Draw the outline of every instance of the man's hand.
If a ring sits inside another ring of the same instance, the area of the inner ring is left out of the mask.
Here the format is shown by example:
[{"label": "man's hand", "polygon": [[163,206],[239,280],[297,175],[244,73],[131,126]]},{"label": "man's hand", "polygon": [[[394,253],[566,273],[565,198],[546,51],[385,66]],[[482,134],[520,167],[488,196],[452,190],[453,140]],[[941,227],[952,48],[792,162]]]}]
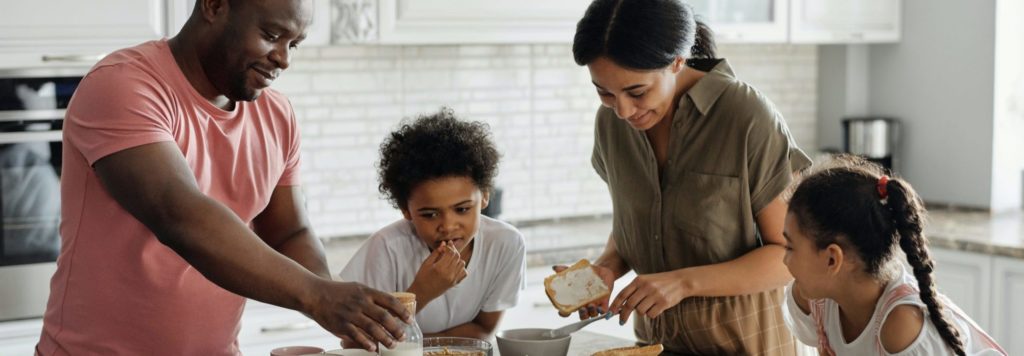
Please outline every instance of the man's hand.
[{"label": "man's hand", "polygon": [[[609,296],[596,303],[591,303],[579,309],[578,313],[581,320],[590,319],[590,318],[604,315],[609,309]],[[605,283],[609,291],[614,291],[614,283],[616,279],[615,274],[611,269],[595,264],[590,266]],[[568,267],[564,265],[557,265],[552,267],[556,273],[567,269]],[[560,312],[560,316],[568,318],[569,314],[563,315]]]},{"label": "man's hand", "polygon": [[372,352],[377,350],[377,342],[393,348],[396,342],[404,338],[401,322],[411,322],[413,316],[396,298],[358,283],[335,282],[324,280],[323,285],[317,288],[317,294],[309,306],[307,314],[327,330],[345,341],[346,346],[360,347]]},{"label": "man's hand", "polygon": [[468,274],[465,263],[454,246],[443,241],[440,246],[433,251],[421,265],[408,291],[417,295],[418,308],[422,308],[430,301],[442,295],[449,289],[461,282]]}]

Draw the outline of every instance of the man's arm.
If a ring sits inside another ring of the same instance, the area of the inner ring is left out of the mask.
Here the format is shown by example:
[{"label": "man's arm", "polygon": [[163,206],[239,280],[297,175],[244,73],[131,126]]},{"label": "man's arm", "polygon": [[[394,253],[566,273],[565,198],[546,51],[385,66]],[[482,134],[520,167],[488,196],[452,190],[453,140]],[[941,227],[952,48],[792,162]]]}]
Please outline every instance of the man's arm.
[{"label": "man's arm", "polygon": [[485,340],[491,337],[496,329],[503,315],[504,311],[486,312],[481,311],[474,320],[448,329],[438,333],[425,334],[425,337],[438,337],[442,336],[457,337],[467,337]]},{"label": "man's arm", "polygon": [[305,209],[304,198],[301,188],[297,186],[280,186],[275,188],[268,205],[253,221],[254,229],[257,235],[273,249],[298,263],[313,273],[324,279],[332,279],[326,262],[322,243],[316,238],[311,229]]},{"label": "man's arm", "polygon": [[[172,142],[160,142],[127,149],[99,159],[94,165],[95,173],[107,191],[121,206],[151,230],[161,242],[172,249],[212,282],[234,293],[260,301],[304,312],[337,336],[350,336],[368,349],[375,349],[377,340],[389,345],[402,334],[399,322],[392,314],[408,320],[411,316],[395,299],[386,294],[352,283],[337,283],[320,277],[298,263],[275,251],[263,242],[228,208],[203,194],[178,147]],[[289,238],[280,240],[279,249],[296,250]],[[309,264],[309,258],[299,253],[298,259]],[[274,207],[266,213],[274,214],[280,208]]]}]

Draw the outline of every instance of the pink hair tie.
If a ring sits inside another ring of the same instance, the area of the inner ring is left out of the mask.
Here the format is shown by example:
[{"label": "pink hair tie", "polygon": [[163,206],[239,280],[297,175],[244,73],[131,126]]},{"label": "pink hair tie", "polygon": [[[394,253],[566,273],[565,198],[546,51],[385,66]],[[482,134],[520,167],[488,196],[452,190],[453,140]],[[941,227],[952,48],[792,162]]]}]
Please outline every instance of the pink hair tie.
[{"label": "pink hair tie", "polygon": [[883,205],[887,204],[887,200],[888,196],[887,186],[889,181],[889,177],[883,174],[878,181],[876,188],[880,198],[880,200]]}]

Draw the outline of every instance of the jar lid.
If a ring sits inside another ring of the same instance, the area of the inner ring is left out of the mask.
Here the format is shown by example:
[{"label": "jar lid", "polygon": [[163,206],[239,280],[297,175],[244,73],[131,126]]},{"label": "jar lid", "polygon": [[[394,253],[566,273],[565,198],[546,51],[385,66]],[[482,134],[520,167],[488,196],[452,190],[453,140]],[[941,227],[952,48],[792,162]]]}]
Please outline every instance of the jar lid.
[{"label": "jar lid", "polygon": [[389,293],[394,297],[399,300],[399,302],[405,306],[411,313],[416,314],[416,295],[412,293],[404,292],[393,292]]}]

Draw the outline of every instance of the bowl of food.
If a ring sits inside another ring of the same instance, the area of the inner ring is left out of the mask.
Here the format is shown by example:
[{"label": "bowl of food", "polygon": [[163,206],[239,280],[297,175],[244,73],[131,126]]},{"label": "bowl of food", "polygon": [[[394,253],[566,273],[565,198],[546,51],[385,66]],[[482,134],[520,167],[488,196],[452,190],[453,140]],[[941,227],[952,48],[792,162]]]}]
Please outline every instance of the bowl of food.
[{"label": "bowl of food", "polygon": [[535,328],[529,328],[527,329],[512,329],[499,332],[496,336],[498,348],[502,356],[525,356],[529,355],[562,356],[567,355],[571,340],[571,335],[553,338],[548,334],[551,329]]},{"label": "bowl of food", "polygon": [[492,345],[486,341],[472,338],[458,337],[426,337],[423,342],[423,356],[493,356]]}]

